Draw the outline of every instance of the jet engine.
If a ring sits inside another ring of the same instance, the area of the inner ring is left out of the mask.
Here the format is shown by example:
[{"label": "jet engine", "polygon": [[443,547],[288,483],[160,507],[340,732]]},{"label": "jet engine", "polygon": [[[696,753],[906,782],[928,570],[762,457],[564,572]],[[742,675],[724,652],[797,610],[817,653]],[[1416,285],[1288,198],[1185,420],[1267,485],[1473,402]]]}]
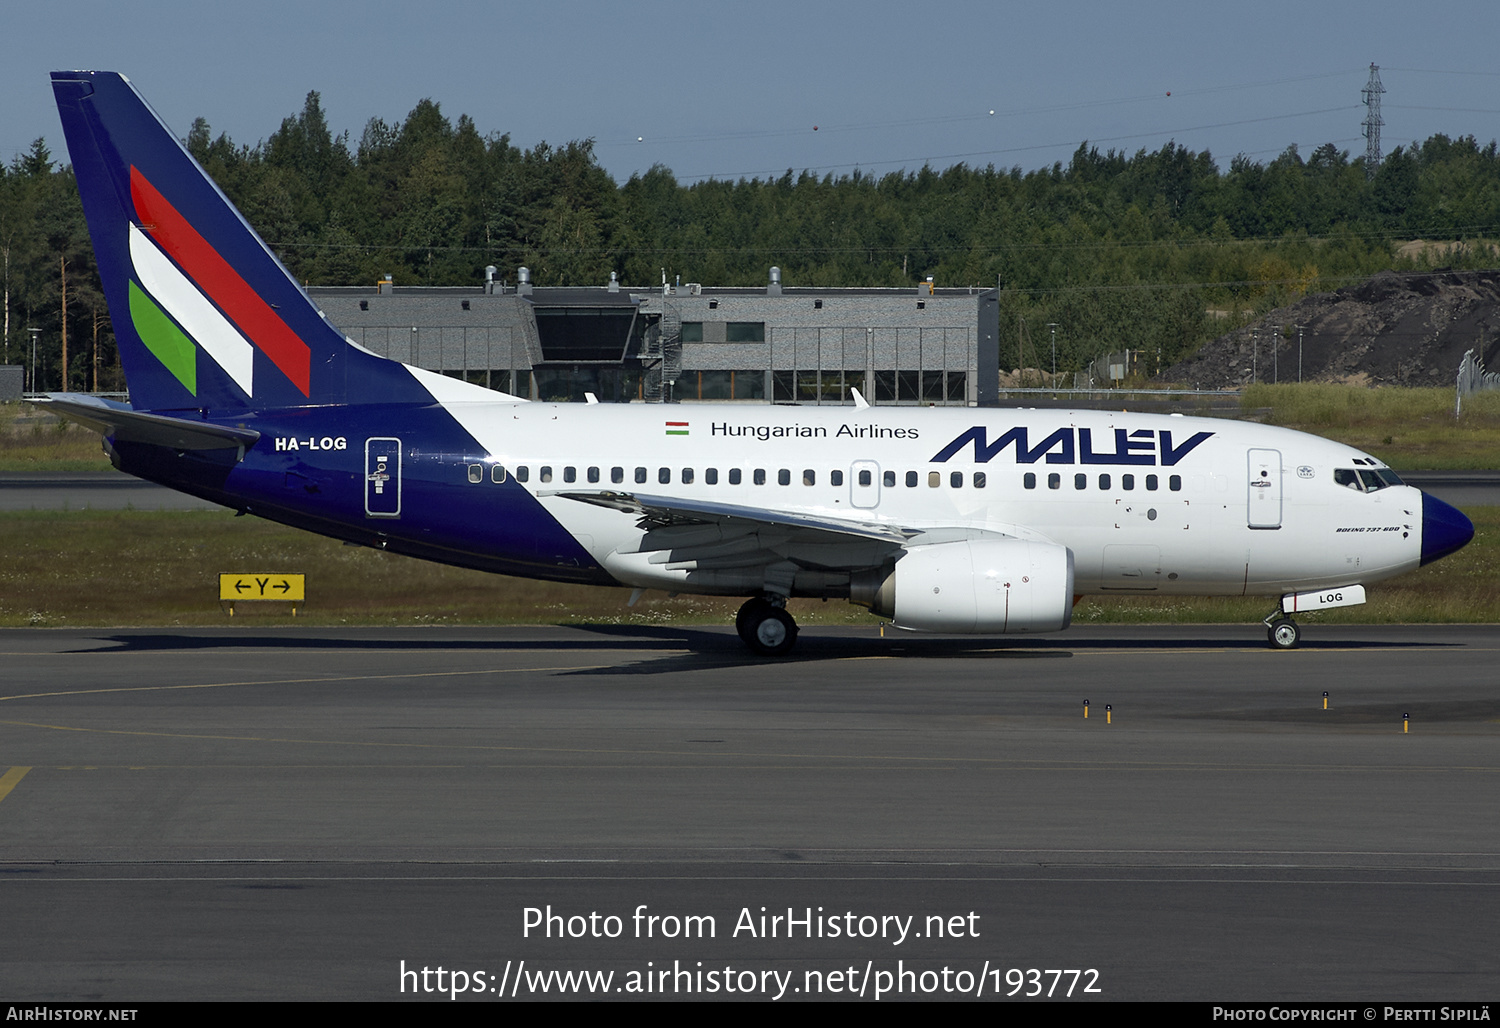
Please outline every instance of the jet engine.
[{"label": "jet engine", "polygon": [[1074,580],[1073,553],[1061,545],[1010,538],[989,538],[910,546],[891,564],[852,575],[850,601],[893,620],[898,627],[931,632],[994,634],[1060,631],[1071,622]]}]

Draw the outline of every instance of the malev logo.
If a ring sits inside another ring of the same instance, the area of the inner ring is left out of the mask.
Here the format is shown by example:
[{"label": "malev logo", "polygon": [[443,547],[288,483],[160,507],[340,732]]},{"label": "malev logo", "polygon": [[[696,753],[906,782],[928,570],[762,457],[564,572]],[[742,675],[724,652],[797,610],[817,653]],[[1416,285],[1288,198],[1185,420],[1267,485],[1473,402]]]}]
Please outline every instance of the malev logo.
[{"label": "malev logo", "polygon": [[1013,427],[990,442],[987,426],[974,426],[958,436],[932,458],[933,463],[947,462],[973,443],[973,461],[986,464],[1013,445],[1016,464],[1033,464],[1043,460],[1049,464],[1121,465],[1144,466],[1173,466],[1216,433],[1199,431],[1178,444],[1171,430],[1131,429],[1102,430],[1097,440],[1092,429],[1067,427],[1055,430],[1031,446],[1028,427]]}]

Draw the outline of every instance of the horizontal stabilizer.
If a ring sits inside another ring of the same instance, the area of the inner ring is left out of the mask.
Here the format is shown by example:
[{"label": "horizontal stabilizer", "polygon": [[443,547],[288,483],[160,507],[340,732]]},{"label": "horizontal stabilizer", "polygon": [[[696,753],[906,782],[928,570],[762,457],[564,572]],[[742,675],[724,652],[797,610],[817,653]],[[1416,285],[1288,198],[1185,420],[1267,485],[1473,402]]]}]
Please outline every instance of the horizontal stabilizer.
[{"label": "horizontal stabilizer", "polygon": [[115,440],[144,443],[182,450],[227,449],[252,446],[261,436],[258,431],[187,420],[135,411],[128,405],[83,394],[47,394],[46,399],[35,401],[40,407],[66,417]]}]

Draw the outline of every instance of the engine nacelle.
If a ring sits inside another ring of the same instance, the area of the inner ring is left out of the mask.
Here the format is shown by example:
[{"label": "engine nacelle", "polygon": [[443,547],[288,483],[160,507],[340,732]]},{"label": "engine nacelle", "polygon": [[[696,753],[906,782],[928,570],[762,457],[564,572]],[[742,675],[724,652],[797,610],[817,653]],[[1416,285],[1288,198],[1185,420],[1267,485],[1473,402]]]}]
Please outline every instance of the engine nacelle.
[{"label": "engine nacelle", "polygon": [[908,547],[893,566],[852,576],[850,601],[868,607],[876,614],[892,618],[898,627],[922,631],[979,634],[998,634],[1059,631],[1071,624],[1074,578],[1073,554],[1065,547],[1051,543],[1006,538],[966,540]]}]

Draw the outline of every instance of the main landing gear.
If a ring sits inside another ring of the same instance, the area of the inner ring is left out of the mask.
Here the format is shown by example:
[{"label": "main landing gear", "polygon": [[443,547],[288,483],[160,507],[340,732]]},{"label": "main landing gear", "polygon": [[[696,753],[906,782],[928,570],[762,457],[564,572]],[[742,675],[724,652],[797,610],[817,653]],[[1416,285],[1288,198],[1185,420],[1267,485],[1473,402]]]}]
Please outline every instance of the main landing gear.
[{"label": "main landing gear", "polygon": [[1292,649],[1297,647],[1300,641],[1301,629],[1293,620],[1278,609],[1265,620],[1268,641],[1272,647],[1280,649]]},{"label": "main landing gear", "polygon": [[775,657],[786,655],[794,646],[799,629],[793,617],[784,610],[784,598],[754,597],[747,601],[737,613],[736,626],[739,636],[749,648],[762,655]]}]

